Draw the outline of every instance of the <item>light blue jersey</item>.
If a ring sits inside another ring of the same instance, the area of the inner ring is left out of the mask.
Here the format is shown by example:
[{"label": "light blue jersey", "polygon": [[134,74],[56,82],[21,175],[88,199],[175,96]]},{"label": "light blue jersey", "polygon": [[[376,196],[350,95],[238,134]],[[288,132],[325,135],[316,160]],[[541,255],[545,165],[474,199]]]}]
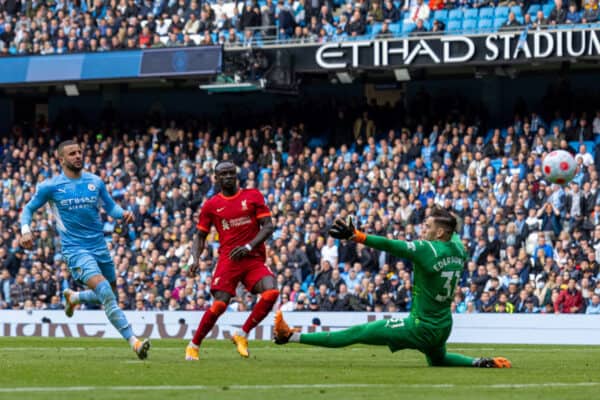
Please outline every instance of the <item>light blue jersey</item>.
[{"label": "light blue jersey", "polygon": [[101,178],[91,173],[83,172],[80,179],[71,179],[61,174],[45,181],[38,185],[36,193],[28,204],[24,208],[21,218],[21,225],[30,225],[33,213],[48,202],[56,219],[56,227],[60,235],[63,252],[71,252],[83,249],[93,250],[106,247],[103,231],[103,224],[99,213],[101,205],[113,218],[122,218],[124,210],[116,204],[109,194],[104,183]]},{"label": "light blue jersey", "polygon": [[36,193],[24,208],[21,217],[21,227],[30,225],[33,213],[48,202],[56,220],[56,227],[60,235],[63,255],[68,263],[74,278],[84,283],[93,275],[101,273],[112,283],[115,279],[114,266],[104,238],[103,225],[99,212],[101,206],[114,218],[122,218],[124,211],[110,196],[103,181],[98,176],[84,171],[79,179],[71,179],[62,174],[47,180],[38,185]]}]

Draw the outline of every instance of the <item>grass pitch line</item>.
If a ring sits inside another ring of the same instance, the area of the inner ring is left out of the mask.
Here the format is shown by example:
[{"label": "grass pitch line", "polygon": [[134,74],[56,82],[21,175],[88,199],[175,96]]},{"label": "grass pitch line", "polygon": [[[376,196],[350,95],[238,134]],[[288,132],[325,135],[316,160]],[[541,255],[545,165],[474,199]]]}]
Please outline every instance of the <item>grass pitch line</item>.
[{"label": "grass pitch line", "polygon": [[270,385],[176,385],[150,386],[79,386],[57,387],[24,387],[0,388],[0,393],[24,393],[47,392],[81,392],[98,390],[113,391],[145,391],[156,390],[160,391],[193,390],[213,391],[230,390],[253,390],[318,389],[345,389],[364,388],[371,389],[391,387],[397,387],[407,389],[454,389],[461,388],[484,389],[538,389],[542,387],[593,387],[600,386],[600,382],[548,382],[546,383],[511,384],[471,385],[441,384],[354,384],[350,383],[346,384],[292,384]]}]

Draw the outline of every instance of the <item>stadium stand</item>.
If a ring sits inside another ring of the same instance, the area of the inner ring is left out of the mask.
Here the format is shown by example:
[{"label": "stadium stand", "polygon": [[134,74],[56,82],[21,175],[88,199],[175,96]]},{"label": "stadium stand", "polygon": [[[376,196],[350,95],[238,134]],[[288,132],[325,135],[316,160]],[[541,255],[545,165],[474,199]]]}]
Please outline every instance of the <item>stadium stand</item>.
[{"label": "stadium stand", "polygon": [[[214,231],[209,236],[199,275],[191,280],[186,269],[199,206],[216,191],[210,172],[217,159],[229,158],[239,164],[242,186],[259,188],[271,208],[277,229],[267,248],[268,264],[276,274],[282,295],[278,307],[284,310],[410,311],[412,294],[410,263],[359,245],[336,242],[325,234],[335,215],[355,215],[358,225],[368,232],[406,240],[417,238],[428,207],[435,203],[453,210],[460,217],[459,232],[471,256],[460,282],[453,308],[456,313],[493,312],[555,312],[600,313],[600,192],[598,186],[600,115],[574,113],[545,122],[538,115],[516,116],[510,124],[484,132],[475,124],[465,124],[459,118],[435,125],[427,133],[422,126],[386,130],[382,111],[372,107],[370,113],[355,112],[348,128],[355,136],[330,144],[327,137],[306,133],[304,125],[248,125],[246,129],[209,131],[185,122],[166,123],[160,128],[153,127],[93,131],[85,129],[69,134],[40,123],[34,137],[24,135],[18,126],[0,144],[2,203],[0,210],[0,308],[29,309],[61,309],[60,291],[75,285],[61,257],[53,216],[45,210],[33,226],[37,251],[25,252],[18,247],[18,214],[24,203],[30,199],[37,182],[60,172],[53,152],[60,138],[78,136],[85,145],[85,168],[102,176],[115,199],[137,216],[134,225],[121,227],[105,215],[105,233],[118,270],[117,290],[120,307],[131,310],[205,310],[211,303],[209,288],[217,250]],[[574,153],[581,168],[571,185],[565,188],[544,183],[540,168],[541,156],[546,150],[559,147]],[[257,298],[241,290],[229,309],[241,311],[251,309]]]},{"label": "stadium stand", "polygon": [[[369,40],[377,35],[382,22],[388,22],[392,36],[405,37],[413,31],[417,10],[397,2],[371,2],[372,6],[367,10],[367,2],[360,6],[351,3],[333,2],[333,9],[319,1],[249,0],[245,2],[225,2],[221,0],[202,3],[197,1],[135,0],[50,0],[39,2],[9,2],[0,4],[0,55],[60,54],[130,49],[208,45],[215,44],[232,47],[263,46],[270,43],[286,43],[290,41],[315,42],[339,41],[354,36]],[[475,2],[460,2],[460,8],[454,8],[455,2],[444,3],[448,9],[438,9],[419,18],[424,20],[426,30],[430,30],[435,20],[446,25],[450,34],[497,31],[506,21],[511,10],[519,23],[528,20],[531,28],[549,28],[554,25],[593,27],[598,18],[597,3],[587,2],[581,9],[569,10],[567,2],[561,3],[561,13],[556,14],[554,0],[543,4],[531,4],[526,10],[520,6],[479,7]],[[537,13],[543,11],[543,22]],[[428,1],[422,5],[427,8]]]}]

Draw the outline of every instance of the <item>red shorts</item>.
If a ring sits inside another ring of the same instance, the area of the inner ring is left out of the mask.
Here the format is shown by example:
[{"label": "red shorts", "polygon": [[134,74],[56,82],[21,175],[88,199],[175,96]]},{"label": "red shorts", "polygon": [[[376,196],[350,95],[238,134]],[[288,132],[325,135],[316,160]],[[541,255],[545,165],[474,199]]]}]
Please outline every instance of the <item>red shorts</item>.
[{"label": "red shorts", "polygon": [[235,297],[238,283],[242,282],[247,290],[251,291],[257,283],[265,277],[274,275],[270,269],[264,264],[263,260],[254,258],[249,258],[238,262],[234,262],[228,259],[223,262],[219,261],[212,277],[211,292],[220,291],[226,292]]}]

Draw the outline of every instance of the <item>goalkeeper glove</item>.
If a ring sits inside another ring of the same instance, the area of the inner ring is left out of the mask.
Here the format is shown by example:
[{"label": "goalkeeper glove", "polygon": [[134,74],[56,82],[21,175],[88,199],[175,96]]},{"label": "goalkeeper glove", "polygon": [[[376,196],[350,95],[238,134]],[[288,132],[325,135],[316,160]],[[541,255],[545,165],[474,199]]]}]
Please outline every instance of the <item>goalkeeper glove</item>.
[{"label": "goalkeeper glove", "polygon": [[351,217],[349,217],[347,222],[346,222],[339,218],[335,220],[332,226],[329,230],[329,235],[337,239],[351,240],[362,243],[366,239],[366,235],[362,232],[358,231],[355,227],[353,221]]}]

